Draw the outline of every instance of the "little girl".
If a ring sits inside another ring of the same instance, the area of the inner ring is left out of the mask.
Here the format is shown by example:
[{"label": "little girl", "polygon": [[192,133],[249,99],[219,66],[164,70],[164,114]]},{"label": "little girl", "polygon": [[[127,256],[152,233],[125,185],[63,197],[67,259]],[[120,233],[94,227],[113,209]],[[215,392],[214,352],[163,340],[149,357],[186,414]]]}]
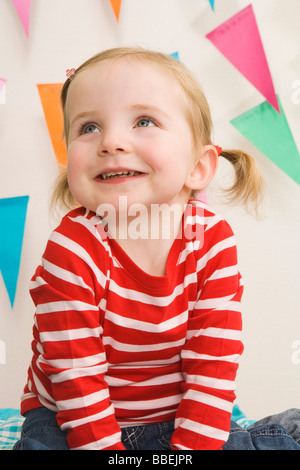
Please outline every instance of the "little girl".
[{"label": "little girl", "polygon": [[[41,262],[32,280],[30,293],[36,306],[32,347],[33,354],[21,405],[22,414],[26,416],[21,440],[16,448],[31,449],[97,449],[110,450],[139,449],[224,449],[229,436],[238,360],[242,352],[240,304],[243,286],[238,268],[234,236],[228,224],[207,205],[195,199],[195,192],[205,189],[217,171],[219,154],[234,164],[237,178],[231,192],[235,198],[256,202],[260,196],[261,180],[252,158],[241,151],[224,151],[211,143],[211,119],[208,104],[196,81],[183,65],[166,55],[137,48],[118,48],[100,53],[84,63],[65,81],[61,96],[64,118],[64,133],[68,151],[68,169],[60,178],[53,198],[71,209],[51,235]],[[166,225],[171,229],[168,236],[163,236]]]}]

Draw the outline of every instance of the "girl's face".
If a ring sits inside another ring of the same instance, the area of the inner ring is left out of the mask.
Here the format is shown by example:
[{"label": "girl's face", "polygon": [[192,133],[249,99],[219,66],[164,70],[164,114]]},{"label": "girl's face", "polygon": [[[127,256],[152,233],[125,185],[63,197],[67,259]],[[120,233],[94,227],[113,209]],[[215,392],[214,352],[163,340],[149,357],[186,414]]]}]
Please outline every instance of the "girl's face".
[{"label": "girl's face", "polygon": [[66,106],[69,123],[68,150],[68,178],[70,190],[77,201],[88,209],[96,212],[100,204],[112,204],[118,209],[120,196],[127,196],[127,208],[136,203],[143,204],[149,209],[151,204],[186,204],[190,195],[189,176],[196,163],[192,134],[185,115],[183,92],[171,77],[154,64],[139,62],[133,59],[123,58],[111,63],[103,62],[94,65],[79,73],[70,85]]}]

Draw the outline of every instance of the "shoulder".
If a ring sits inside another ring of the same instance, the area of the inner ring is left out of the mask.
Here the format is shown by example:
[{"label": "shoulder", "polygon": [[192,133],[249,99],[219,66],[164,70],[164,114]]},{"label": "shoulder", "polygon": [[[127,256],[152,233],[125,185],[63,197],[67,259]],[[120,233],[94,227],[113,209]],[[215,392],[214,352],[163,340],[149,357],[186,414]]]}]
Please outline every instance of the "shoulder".
[{"label": "shoulder", "polygon": [[105,243],[105,238],[103,235],[103,231],[99,228],[102,227],[101,218],[91,211],[89,211],[83,207],[78,208],[74,209],[65,215],[62,219],[60,223],[55,229],[51,235],[58,233],[65,236],[69,238],[75,242],[79,242],[83,241],[93,240],[96,242]]},{"label": "shoulder", "polygon": [[228,249],[235,251],[236,241],[232,229],[221,214],[217,212],[207,204],[198,200],[191,199],[185,208],[183,224],[183,237],[185,241],[183,249],[179,257],[179,262],[185,261],[190,254],[194,253],[196,260],[202,259],[204,265],[210,257],[214,258],[217,253],[225,252]]},{"label": "shoulder", "polygon": [[212,207],[205,203],[198,200],[192,199],[189,201],[187,214],[190,214],[191,217],[190,222],[199,228],[201,228],[203,233],[203,237],[210,239],[211,238],[226,238],[234,236],[232,228],[229,224],[219,212],[215,211]]},{"label": "shoulder", "polygon": [[205,203],[198,201],[192,201],[192,204],[196,211],[198,219],[197,223],[202,227],[202,237],[198,247],[196,258],[197,260],[197,270],[199,274],[199,278],[202,286],[209,279],[222,280],[224,289],[226,288],[225,279],[230,280],[230,288],[238,289],[240,282],[240,274],[238,268],[238,264],[236,240],[233,231],[228,223],[221,214],[217,212]]},{"label": "shoulder", "polygon": [[89,211],[83,207],[79,207],[72,210],[62,217],[61,221],[55,229],[56,232],[73,232],[76,227],[75,233],[82,231],[83,227],[89,228],[94,225],[94,218],[97,217],[93,212]]},{"label": "shoulder", "polygon": [[95,263],[98,258],[103,263],[110,251],[107,241],[103,235],[104,234],[103,227],[101,223],[101,218],[93,212],[87,210],[82,206],[71,211],[64,216],[58,226],[54,229],[49,238],[46,250],[46,254],[53,256],[66,256],[78,257],[86,261],[92,258]]}]

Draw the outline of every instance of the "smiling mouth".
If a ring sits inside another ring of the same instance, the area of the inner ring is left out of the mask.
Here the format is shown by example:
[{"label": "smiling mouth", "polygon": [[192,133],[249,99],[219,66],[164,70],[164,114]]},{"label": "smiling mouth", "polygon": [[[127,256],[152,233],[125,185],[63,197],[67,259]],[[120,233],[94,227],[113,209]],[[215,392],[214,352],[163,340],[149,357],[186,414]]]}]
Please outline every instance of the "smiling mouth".
[{"label": "smiling mouth", "polygon": [[99,177],[96,178],[103,180],[111,179],[113,178],[132,177],[138,176],[143,174],[142,172],[125,170],[126,171],[109,172],[105,172],[97,176]]}]

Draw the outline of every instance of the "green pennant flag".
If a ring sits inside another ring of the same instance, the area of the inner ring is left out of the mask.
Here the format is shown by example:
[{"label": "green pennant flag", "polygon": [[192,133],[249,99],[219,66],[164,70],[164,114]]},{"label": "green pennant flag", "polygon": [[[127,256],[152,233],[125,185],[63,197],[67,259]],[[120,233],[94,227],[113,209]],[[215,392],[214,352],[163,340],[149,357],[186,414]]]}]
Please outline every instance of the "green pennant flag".
[{"label": "green pennant flag", "polygon": [[284,172],[300,185],[300,155],[295,142],[279,98],[277,96],[280,109],[280,114],[266,101],[230,121],[233,126]]}]

